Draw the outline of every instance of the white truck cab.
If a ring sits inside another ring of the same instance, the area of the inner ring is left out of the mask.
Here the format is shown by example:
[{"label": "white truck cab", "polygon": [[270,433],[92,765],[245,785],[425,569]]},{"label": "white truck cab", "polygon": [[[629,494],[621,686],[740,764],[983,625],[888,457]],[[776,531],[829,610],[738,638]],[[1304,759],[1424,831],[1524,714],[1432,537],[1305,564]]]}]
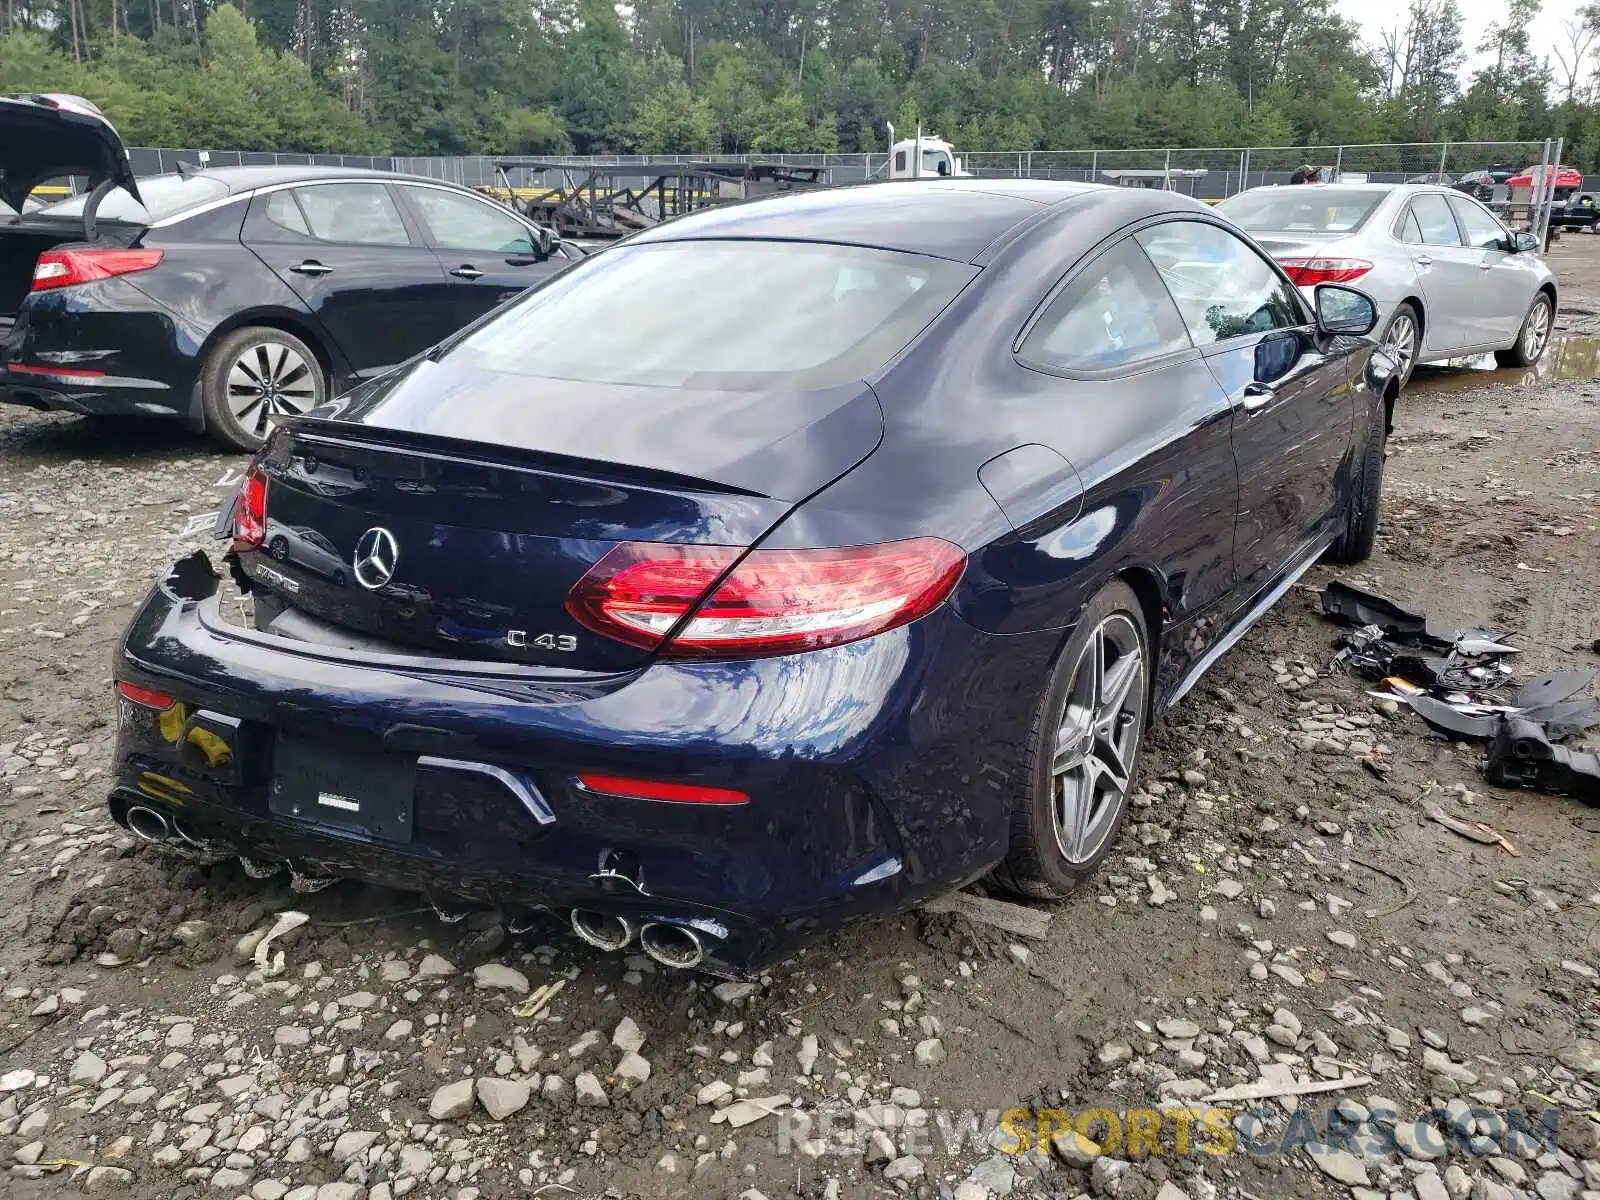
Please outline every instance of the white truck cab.
[{"label": "white truck cab", "polygon": [[960,158],[956,156],[952,145],[936,135],[924,135],[919,126],[916,137],[894,141],[894,127],[890,123],[888,130],[891,144],[888,171],[889,179],[906,179],[952,177],[970,177]]}]

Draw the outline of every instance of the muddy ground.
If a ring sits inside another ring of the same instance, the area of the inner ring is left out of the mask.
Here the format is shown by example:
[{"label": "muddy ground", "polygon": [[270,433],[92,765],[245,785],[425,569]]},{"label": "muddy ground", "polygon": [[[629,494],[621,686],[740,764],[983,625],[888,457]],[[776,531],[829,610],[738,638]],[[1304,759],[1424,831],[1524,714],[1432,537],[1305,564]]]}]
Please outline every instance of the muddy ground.
[{"label": "muddy ground", "polygon": [[[1473,746],[1453,746],[1367,696],[1363,681],[1326,670],[1336,631],[1317,615],[1316,593],[1336,571],[1317,567],[1155,733],[1133,817],[1111,862],[1081,897],[1053,908],[1044,938],[1020,937],[959,915],[919,913],[859,927],[819,943],[751,985],[727,986],[586,948],[553,920],[514,934],[489,915],[446,926],[412,896],[350,884],[299,896],[282,875],[256,881],[235,863],[197,869],[133,844],[102,808],[112,733],[110,653],[127,617],[157,572],[204,536],[243,461],[157,425],[108,424],[8,410],[0,414],[0,1172],[6,1197],[119,1193],[133,1200],[206,1195],[302,1200],[533,1196],[1036,1196],[1472,1198],[1600,1196],[1600,811],[1572,799],[1487,787]],[[1525,673],[1600,661],[1600,390],[1595,343],[1572,340],[1543,373],[1425,369],[1403,402],[1390,458],[1380,552],[1353,578],[1422,603],[1441,625],[1512,629]],[[1098,1159],[1068,1140],[1029,1154],[1027,1111],[1090,1109],[1160,1135],[1154,1146],[1123,1140]],[[1579,335],[1600,327],[1600,238],[1568,237],[1551,254],[1567,289],[1565,327]],[[1301,1101],[1211,1102],[1214,1091],[1255,1082],[1348,1081]],[[287,909],[308,915],[264,973],[237,945]],[[1425,818],[1429,802],[1499,831],[1516,850],[1471,841]],[[1210,1132],[1140,1111],[1227,1108]],[[1460,1137],[1417,1119],[1448,1104]],[[527,995],[560,980],[564,987],[530,1018]]]}]

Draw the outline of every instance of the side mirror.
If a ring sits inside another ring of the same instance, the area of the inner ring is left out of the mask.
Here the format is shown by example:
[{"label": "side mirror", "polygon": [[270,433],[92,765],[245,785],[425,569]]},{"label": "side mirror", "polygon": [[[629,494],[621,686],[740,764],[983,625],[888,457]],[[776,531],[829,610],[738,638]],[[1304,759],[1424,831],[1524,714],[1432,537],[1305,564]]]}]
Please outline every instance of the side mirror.
[{"label": "side mirror", "polygon": [[1377,309],[1371,298],[1359,290],[1335,284],[1319,284],[1314,291],[1317,326],[1321,333],[1359,337],[1369,335],[1377,324]]},{"label": "side mirror", "polygon": [[541,261],[549,258],[555,251],[560,239],[555,232],[543,226],[536,226],[534,233],[536,254]]},{"label": "side mirror", "polygon": [[1525,231],[1511,234],[1509,252],[1514,253],[1524,253],[1537,251],[1539,245],[1538,236],[1531,232]]}]

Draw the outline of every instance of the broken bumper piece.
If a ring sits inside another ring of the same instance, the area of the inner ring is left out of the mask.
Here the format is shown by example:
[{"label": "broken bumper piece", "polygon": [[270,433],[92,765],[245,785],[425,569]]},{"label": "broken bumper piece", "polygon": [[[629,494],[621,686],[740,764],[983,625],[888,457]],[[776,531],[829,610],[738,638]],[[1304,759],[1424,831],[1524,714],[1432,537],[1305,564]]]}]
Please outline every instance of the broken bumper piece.
[{"label": "broken bumper piece", "polygon": [[1551,743],[1540,724],[1512,717],[1502,720],[1489,749],[1485,773],[1490,782],[1501,786],[1528,788],[1576,797],[1592,804],[1600,804],[1600,755],[1568,749]]}]

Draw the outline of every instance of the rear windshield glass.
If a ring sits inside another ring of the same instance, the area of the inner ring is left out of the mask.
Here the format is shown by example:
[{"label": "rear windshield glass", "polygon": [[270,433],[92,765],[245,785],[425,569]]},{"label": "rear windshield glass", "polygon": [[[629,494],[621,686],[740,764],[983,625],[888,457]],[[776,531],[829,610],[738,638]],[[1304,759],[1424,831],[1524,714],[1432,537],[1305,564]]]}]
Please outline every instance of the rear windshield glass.
[{"label": "rear windshield glass", "polygon": [[873,374],[902,349],[977,272],[970,266],[918,255],[825,244],[710,240],[617,247],[573,267],[464,339],[449,351],[449,360],[497,372],[607,383],[754,390],[779,387],[800,390],[837,386]]},{"label": "rear windshield glass", "polygon": [[1359,228],[1387,194],[1381,191],[1343,189],[1301,185],[1257,190],[1237,195],[1220,203],[1216,208],[1246,230],[1281,232],[1349,232]]},{"label": "rear windshield glass", "polygon": [[[228,194],[227,185],[202,175],[186,179],[176,174],[147,177],[138,181],[139,192],[144,202],[142,206],[123,188],[115,188],[108,194],[97,209],[97,220],[144,222],[155,221]],[[44,217],[81,217],[88,197],[85,193],[44,206],[37,214]]]}]

